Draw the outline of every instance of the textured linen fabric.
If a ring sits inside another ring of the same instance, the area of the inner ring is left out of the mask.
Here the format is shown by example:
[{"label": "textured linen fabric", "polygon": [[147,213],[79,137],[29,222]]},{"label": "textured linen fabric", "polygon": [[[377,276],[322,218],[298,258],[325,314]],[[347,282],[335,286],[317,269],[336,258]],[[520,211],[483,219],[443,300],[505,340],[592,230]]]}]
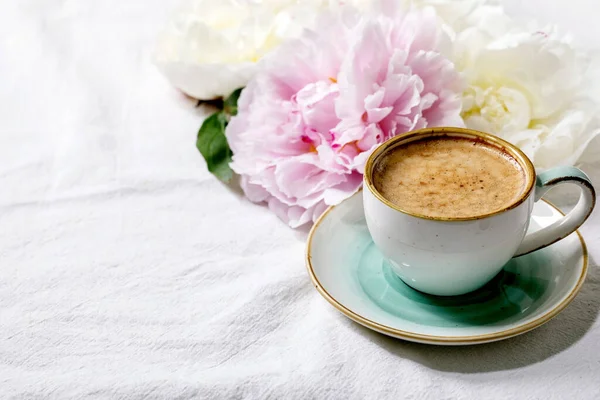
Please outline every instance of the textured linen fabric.
[{"label": "textured linen fabric", "polygon": [[[304,267],[304,244],[308,230],[291,230],[265,208],[249,203],[234,186],[225,186],[209,175],[193,143],[204,112],[170,87],[150,61],[157,32],[175,3],[163,0],[93,1],[43,0],[4,0],[0,2],[0,398],[120,398],[381,399],[385,398],[430,399],[513,398],[542,399],[600,399],[600,273],[595,261],[600,259],[600,211],[596,211],[582,230],[590,250],[590,272],[581,293],[565,311],[543,327],[519,337],[493,344],[456,348],[411,344],[374,333],[344,318],[313,289]],[[591,49],[598,45],[600,12],[594,0],[548,1],[508,2],[511,12],[561,24]],[[600,185],[600,168],[588,166],[586,170]],[[558,204],[569,207],[573,196],[559,195]]]}]

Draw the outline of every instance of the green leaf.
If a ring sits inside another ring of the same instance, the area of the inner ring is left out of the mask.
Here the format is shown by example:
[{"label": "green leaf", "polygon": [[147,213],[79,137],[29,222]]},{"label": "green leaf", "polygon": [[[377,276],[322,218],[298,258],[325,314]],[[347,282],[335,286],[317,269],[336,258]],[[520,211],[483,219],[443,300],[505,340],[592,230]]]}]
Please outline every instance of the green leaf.
[{"label": "green leaf", "polygon": [[233,173],[229,166],[232,158],[232,152],[227,142],[225,134],[225,129],[227,125],[229,116],[233,116],[237,114],[237,103],[243,88],[234,91],[227,99],[223,100],[219,99],[199,102],[198,105],[203,104],[208,104],[219,108],[221,111],[216,112],[207,118],[203,123],[198,133],[196,146],[204,158],[207,164],[208,170],[223,182],[228,182],[231,178]]},{"label": "green leaf", "polygon": [[231,178],[233,173],[229,166],[232,158],[232,152],[228,144],[225,134],[225,128],[227,124],[227,118],[225,112],[219,111],[206,118],[203,123],[198,132],[197,141],[196,146],[204,158],[207,164],[208,170],[219,179],[224,182],[228,182]]},{"label": "green leaf", "polygon": [[232,116],[236,116],[238,110],[237,103],[243,88],[240,88],[236,90],[224,101],[224,109],[226,113]]}]

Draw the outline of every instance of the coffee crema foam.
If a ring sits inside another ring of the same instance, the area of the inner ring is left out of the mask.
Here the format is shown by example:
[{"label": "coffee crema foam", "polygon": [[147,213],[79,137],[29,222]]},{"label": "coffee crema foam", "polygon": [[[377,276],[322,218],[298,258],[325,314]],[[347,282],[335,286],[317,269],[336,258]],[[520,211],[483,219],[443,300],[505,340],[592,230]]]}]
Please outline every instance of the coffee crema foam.
[{"label": "coffee crema foam", "polygon": [[494,145],[475,139],[442,136],[423,139],[398,146],[380,157],[374,168],[373,179],[375,187],[382,196],[405,211],[431,217],[460,218],[476,217],[500,210],[517,201],[525,189],[526,177],[523,168],[514,157]]}]

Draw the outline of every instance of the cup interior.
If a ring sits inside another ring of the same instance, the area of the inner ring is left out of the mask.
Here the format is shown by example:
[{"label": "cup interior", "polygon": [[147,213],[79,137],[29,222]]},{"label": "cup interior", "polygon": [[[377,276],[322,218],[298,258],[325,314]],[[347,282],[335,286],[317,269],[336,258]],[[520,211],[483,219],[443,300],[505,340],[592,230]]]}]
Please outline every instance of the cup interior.
[{"label": "cup interior", "polygon": [[[527,156],[519,149],[510,143],[491,134],[463,128],[445,127],[428,128],[410,132],[392,138],[380,145],[370,156],[365,166],[364,181],[366,189],[371,191],[375,197],[390,207],[400,212],[425,219],[451,221],[460,221],[481,219],[507,211],[516,207],[527,199],[532,192],[535,185],[536,176],[534,166]],[[373,175],[379,162],[388,154],[397,148],[406,144],[431,137],[458,137],[481,141],[496,148],[500,151],[509,154],[521,167],[525,176],[524,190],[518,199],[501,209],[487,214],[465,217],[443,217],[422,215],[405,210],[385,198],[375,187]]]}]

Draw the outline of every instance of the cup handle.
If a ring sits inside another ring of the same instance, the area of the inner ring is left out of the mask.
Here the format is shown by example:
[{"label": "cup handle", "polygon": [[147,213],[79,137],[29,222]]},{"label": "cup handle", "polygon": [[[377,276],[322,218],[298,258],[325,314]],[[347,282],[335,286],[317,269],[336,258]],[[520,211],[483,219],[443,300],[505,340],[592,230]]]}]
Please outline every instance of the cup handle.
[{"label": "cup handle", "polygon": [[535,201],[537,201],[548,191],[555,186],[564,183],[571,183],[579,186],[581,193],[577,204],[568,214],[549,226],[526,236],[517,251],[514,257],[521,256],[550,245],[569,235],[585,222],[593,210],[596,200],[596,194],[590,180],[584,172],[577,168],[568,166],[563,166],[554,168],[539,174],[537,178],[535,192]]}]

